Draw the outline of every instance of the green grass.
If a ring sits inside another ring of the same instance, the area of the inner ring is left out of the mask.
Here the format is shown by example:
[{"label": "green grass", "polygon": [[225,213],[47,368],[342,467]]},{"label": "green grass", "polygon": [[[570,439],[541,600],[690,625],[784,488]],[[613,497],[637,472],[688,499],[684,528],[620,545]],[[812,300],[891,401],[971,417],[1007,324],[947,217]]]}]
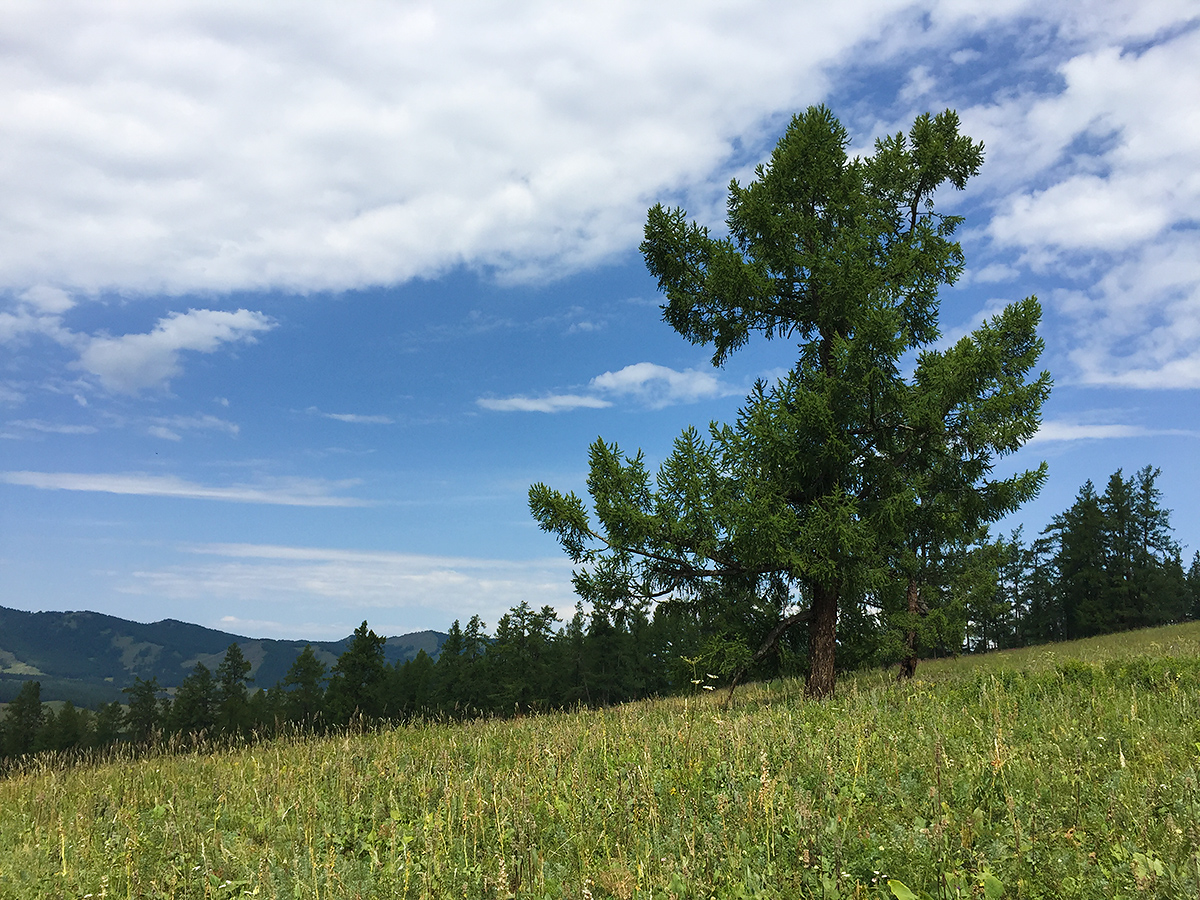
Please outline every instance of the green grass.
[{"label": "green grass", "polygon": [[1200,897],[1200,624],[1030,650],[923,664],[914,683],[896,686],[885,672],[845,680],[828,703],[808,703],[796,681],[748,686],[726,712],[721,693],[509,721],[433,723],[336,738],[279,740],[241,749],[62,768],[44,760],[0,783],[0,898],[85,897],[615,897],[619,898],[724,897]]}]

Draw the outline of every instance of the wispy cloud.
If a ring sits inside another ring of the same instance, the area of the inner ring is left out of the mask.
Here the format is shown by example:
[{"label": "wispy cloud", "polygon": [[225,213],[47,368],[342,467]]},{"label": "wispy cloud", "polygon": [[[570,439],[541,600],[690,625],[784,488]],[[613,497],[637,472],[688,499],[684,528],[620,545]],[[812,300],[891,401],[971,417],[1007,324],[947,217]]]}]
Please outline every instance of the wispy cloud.
[{"label": "wispy cloud", "polygon": [[538,397],[514,396],[503,398],[479,398],[475,403],[486,409],[503,412],[532,412],[555,413],[581,408],[597,409],[611,407],[612,403],[597,397],[575,394],[561,394]]},{"label": "wispy cloud", "polygon": [[535,412],[556,413],[581,408],[608,408],[614,403],[605,397],[628,397],[652,409],[728,395],[737,392],[708,372],[692,369],[680,371],[648,362],[642,362],[596,376],[589,383],[590,394],[555,394],[538,397],[521,395],[504,398],[481,398],[476,401],[479,406],[490,410],[506,412]]},{"label": "wispy cloud", "polygon": [[181,431],[220,431],[236,437],[240,432],[240,426],[235,423],[207,414],[201,415],[163,417],[150,419],[152,423],[147,430],[150,435],[164,439],[175,441],[182,441]]},{"label": "wispy cloud", "polygon": [[62,490],[160,497],[212,500],[258,504],[318,507],[353,507],[370,505],[369,501],[334,495],[332,491],[352,486],[358,482],[334,482],[300,479],[286,480],[266,485],[247,485],[213,486],[194,483],[172,476],[137,474],[98,474],[22,471],[0,472],[0,482],[49,490]]},{"label": "wispy cloud", "polygon": [[1164,436],[1200,437],[1200,431],[1181,429],[1152,429],[1141,426],[1124,424],[1086,424],[1064,421],[1044,421],[1037,433],[1028,443],[1032,444],[1050,442],[1062,442]]},{"label": "wispy cloud", "polygon": [[44,433],[69,435],[78,434],[94,434],[98,430],[95,426],[80,424],[66,424],[52,423],[34,419],[9,421],[8,425],[16,428]]},{"label": "wispy cloud", "polygon": [[534,606],[550,605],[564,611],[574,605],[570,561],[562,557],[519,561],[291,546],[243,544],[200,544],[181,547],[189,554],[213,560],[134,572],[123,588],[127,592],[152,594],[175,600],[209,599],[261,603],[279,602],[333,604],[353,608],[426,608],[444,610],[447,621],[477,613],[494,623],[495,617],[524,600]]},{"label": "wispy cloud", "polygon": [[332,624],[312,621],[299,623],[260,619],[250,619],[226,614],[217,620],[217,625],[220,629],[234,634],[252,636],[269,636],[276,639],[311,640],[337,640],[347,636],[357,624]]},{"label": "wispy cloud", "polygon": [[329,419],[354,424],[395,424],[395,420],[390,416],[379,414],[332,413],[322,411],[315,407],[309,407],[307,412]]},{"label": "wispy cloud", "polygon": [[0,312],[0,345],[20,345],[35,336],[48,338],[62,345],[73,346],[78,345],[78,337],[63,325],[62,313],[71,308],[73,304],[65,292],[51,288],[35,288],[26,291],[18,297],[9,310]]}]

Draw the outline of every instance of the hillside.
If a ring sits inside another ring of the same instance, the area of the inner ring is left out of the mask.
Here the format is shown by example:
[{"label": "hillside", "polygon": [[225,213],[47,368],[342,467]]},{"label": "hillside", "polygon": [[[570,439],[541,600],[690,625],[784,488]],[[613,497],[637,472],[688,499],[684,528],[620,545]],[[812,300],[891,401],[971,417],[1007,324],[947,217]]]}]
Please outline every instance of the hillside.
[{"label": "hillside", "polygon": [[1200,894],[1200,791],[1196,700],[1200,686],[1200,622],[1180,626],[922,665],[914,682],[896,684],[893,672],[868,672],[843,680],[832,699],[812,703],[794,679],[747,686],[725,710],[721,692],[509,720],[438,721],[316,739],[297,736],[239,748],[63,768],[45,759],[0,781],[0,896],[17,900],[46,896],[217,897],[250,896],[678,899],[685,898],[862,898],[866,900],[1136,897],[1175,898]]},{"label": "hillside", "polygon": [[[199,661],[215,671],[230,643],[238,643],[251,666],[252,687],[268,688],[284,676],[307,642],[251,638],[170,619],[145,624],[93,612],[26,612],[0,607],[0,703],[15,697],[24,681],[35,677],[41,684],[43,701],[69,700],[81,707],[123,698],[121,690],[138,678],[156,678],[164,688],[176,687]],[[442,632],[424,631],[388,638],[384,654],[390,663],[414,658],[421,649],[434,658],[446,636]],[[336,642],[311,642],[319,658],[331,667],[349,643],[349,636]]]}]

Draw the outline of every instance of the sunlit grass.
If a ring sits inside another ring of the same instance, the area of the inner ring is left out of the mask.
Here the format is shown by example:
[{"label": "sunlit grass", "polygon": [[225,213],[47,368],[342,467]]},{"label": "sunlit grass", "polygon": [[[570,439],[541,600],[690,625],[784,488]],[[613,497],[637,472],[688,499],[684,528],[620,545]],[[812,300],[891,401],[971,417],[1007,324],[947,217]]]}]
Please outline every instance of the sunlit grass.
[{"label": "sunlit grass", "polygon": [[741,688],[728,711],[721,693],[506,721],[435,723],[320,739],[283,739],[241,749],[59,768],[46,759],[0,784],[0,898],[83,897],[654,897],[888,897],[905,887],[932,897],[982,897],[1001,888],[1006,897],[1179,897],[1200,895],[1200,726],[1197,722],[1200,626],[1194,625],[1011,653],[922,664],[915,683],[896,686],[887,672],[847,679],[831,702],[808,703],[798,682],[784,681]]}]

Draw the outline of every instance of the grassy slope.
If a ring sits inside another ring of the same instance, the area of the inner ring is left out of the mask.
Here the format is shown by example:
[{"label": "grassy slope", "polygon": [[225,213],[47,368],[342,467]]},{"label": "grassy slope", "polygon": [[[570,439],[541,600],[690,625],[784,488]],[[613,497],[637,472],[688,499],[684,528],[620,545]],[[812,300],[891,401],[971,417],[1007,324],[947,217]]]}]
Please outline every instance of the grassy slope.
[{"label": "grassy slope", "polygon": [[0,899],[60,896],[271,897],[908,897],[902,886],[931,897],[1194,897],[1200,894],[1200,723],[1200,623],[1053,647],[922,665],[915,683],[898,687],[880,672],[845,681],[832,702],[809,704],[794,681],[747,687],[725,712],[721,693],[504,722],[423,725],[334,739],[278,741],[251,748],[55,771],[44,765],[0,784]]}]

